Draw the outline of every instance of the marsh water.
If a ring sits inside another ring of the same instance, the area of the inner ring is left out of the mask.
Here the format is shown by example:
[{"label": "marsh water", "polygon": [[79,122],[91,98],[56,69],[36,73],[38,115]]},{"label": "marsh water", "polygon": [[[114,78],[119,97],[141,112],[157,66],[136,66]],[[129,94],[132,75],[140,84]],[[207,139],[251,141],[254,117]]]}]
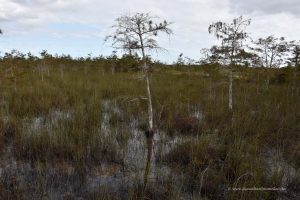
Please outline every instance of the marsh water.
[{"label": "marsh water", "polygon": [[[138,127],[139,123],[139,119],[132,118],[127,127],[122,127],[128,129],[128,138],[124,148],[121,147],[118,149],[123,156],[123,166],[114,166],[114,164],[106,164],[102,165],[100,170],[94,171],[88,180],[90,188],[96,188],[100,186],[103,186],[115,192],[121,191],[125,187],[131,187],[137,183],[141,185],[144,191],[148,184],[158,182],[162,183],[165,181],[170,181],[171,177],[175,178],[181,176],[175,173],[169,166],[159,162],[160,158],[168,153],[178,144],[184,141],[194,139],[191,137],[180,137],[176,136],[172,137],[168,136],[164,132],[157,130],[153,136],[147,136],[145,132]],[[112,130],[114,129],[109,125],[110,118],[112,114],[122,114],[121,110],[117,108],[116,104],[112,101],[106,101],[102,104],[104,110],[102,118],[101,127],[102,131],[113,136]]]},{"label": "marsh water", "polygon": [[[162,131],[156,130],[153,136],[147,137],[144,131],[139,127],[139,119],[132,116],[129,123],[116,126],[111,124],[110,122],[113,115],[123,115],[122,110],[117,106],[115,101],[107,100],[101,103],[102,115],[99,121],[99,132],[105,140],[110,140],[109,144],[113,144],[116,149],[116,153],[119,160],[115,162],[104,161],[92,166],[88,166],[84,174],[84,178],[78,176],[75,166],[66,162],[62,162],[54,164],[42,163],[33,165],[25,161],[19,160],[14,156],[12,144],[8,145],[3,151],[2,161],[0,167],[0,176],[3,182],[10,184],[12,177],[16,177],[19,186],[24,190],[29,191],[26,199],[33,199],[41,197],[48,199],[64,199],[66,192],[73,199],[81,196],[85,193],[90,194],[96,193],[100,191],[104,191],[115,194],[122,198],[127,195],[131,188],[138,187],[142,190],[146,190],[148,185],[152,185],[170,183],[180,186],[183,175],[174,170],[169,166],[159,160],[180,143],[195,138],[188,136],[169,136]],[[23,134],[28,137],[41,134],[46,129],[50,134],[59,129],[62,121],[72,120],[73,114],[73,110],[68,111],[54,110],[47,116],[41,116],[30,119],[23,119],[22,130]],[[121,142],[118,136],[121,131],[126,133],[126,137]],[[199,112],[195,112],[195,116],[199,117],[200,120],[203,116]],[[37,183],[38,187],[33,186]]]},{"label": "marsh water", "polygon": [[[181,198],[186,199],[192,199],[195,194],[187,192],[180,191],[185,176],[180,170],[176,170],[170,165],[161,161],[161,159],[180,144],[184,142],[197,139],[197,136],[191,136],[177,135],[171,136],[158,129],[153,136],[147,137],[145,133],[139,126],[140,122],[138,117],[131,116],[127,122],[118,124],[111,123],[112,117],[117,116],[122,119],[124,114],[121,108],[118,107],[116,101],[110,100],[106,100],[101,103],[102,116],[99,120],[99,133],[103,139],[104,144],[109,141],[108,145],[112,145],[111,148],[115,148],[118,160],[113,162],[104,160],[92,166],[87,166],[83,176],[76,170],[76,166],[66,162],[52,164],[44,163],[33,165],[28,162],[17,159],[14,155],[12,144],[8,145],[3,151],[0,167],[0,176],[1,180],[9,185],[19,182],[18,187],[28,192],[24,199],[79,199],[87,194],[109,193],[120,198],[125,198],[129,196],[131,188],[137,188],[141,191],[146,191],[149,186],[152,190],[161,186],[172,185],[173,189],[179,191],[177,195]],[[54,110],[47,116],[41,116],[30,119],[24,119],[22,125],[23,133],[28,136],[41,134],[46,128],[50,134],[60,128],[60,122],[71,120],[73,116],[73,110],[66,111]],[[284,181],[297,172],[288,165],[279,158],[275,160],[274,156],[266,162],[268,162],[271,174],[279,168],[285,168]],[[205,117],[200,109],[193,109],[190,115],[200,121]],[[120,133],[125,137],[120,139]],[[215,137],[212,134],[207,137]],[[203,184],[199,184],[199,188]]]}]

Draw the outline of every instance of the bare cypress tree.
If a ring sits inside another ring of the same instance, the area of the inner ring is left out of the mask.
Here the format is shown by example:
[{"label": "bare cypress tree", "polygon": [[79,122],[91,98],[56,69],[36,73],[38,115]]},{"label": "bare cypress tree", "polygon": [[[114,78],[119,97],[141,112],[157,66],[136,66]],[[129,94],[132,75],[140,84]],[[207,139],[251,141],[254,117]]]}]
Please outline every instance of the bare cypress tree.
[{"label": "bare cypress tree", "polygon": [[125,15],[120,17],[115,20],[115,23],[112,27],[115,29],[113,34],[106,37],[106,41],[110,39],[112,40],[112,46],[117,49],[122,49],[128,52],[137,51],[141,53],[143,61],[143,69],[145,77],[146,87],[147,92],[148,114],[148,133],[153,135],[153,113],[151,93],[149,75],[149,66],[147,63],[147,58],[146,51],[151,50],[158,49],[162,49],[159,46],[156,38],[158,37],[159,33],[164,33],[168,35],[173,33],[169,27],[171,23],[165,20],[159,23],[153,22],[157,17],[152,16],[148,13],[136,13],[132,15]]},{"label": "bare cypress tree", "polygon": [[237,55],[242,51],[244,46],[243,43],[248,37],[248,35],[245,30],[247,26],[249,26],[251,22],[251,19],[245,19],[241,16],[237,18],[234,18],[232,23],[219,22],[213,23],[209,26],[208,30],[210,34],[214,34],[217,38],[217,39],[221,39],[222,43],[222,49],[226,51],[225,55],[229,61],[229,89],[228,94],[229,108],[232,112],[233,104],[233,92],[232,85],[233,83],[232,66],[234,66],[238,57]]},{"label": "bare cypress tree", "polygon": [[289,47],[288,43],[285,39],[284,37],[277,38],[273,36],[269,36],[265,38],[260,38],[255,42],[253,43],[257,46],[256,47],[252,49],[255,50],[259,55],[264,66],[264,67],[269,68],[279,67],[284,61],[284,57],[285,57],[288,51],[288,47]]},{"label": "bare cypress tree", "polygon": [[289,45],[290,46],[290,50],[292,55],[291,56],[288,60],[292,66],[297,67],[299,66],[300,60],[300,41],[296,42],[295,41],[291,41]]},{"label": "bare cypress tree", "polygon": [[269,88],[270,80],[270,76],[267,72],[267,68],[271,68],[280,67],[284,62],[285,58],[287,55],[289,48],[288,42],[286,41],[284,37],[277,38],[273,36],[269,36],[265,38],[260,38],[256,41],[253,42],[255,46],[255,47],[251,49],[254,50],[257,54],[260,61],[260,62],[265,69],[266,73],[265,88],[267,91]]}]

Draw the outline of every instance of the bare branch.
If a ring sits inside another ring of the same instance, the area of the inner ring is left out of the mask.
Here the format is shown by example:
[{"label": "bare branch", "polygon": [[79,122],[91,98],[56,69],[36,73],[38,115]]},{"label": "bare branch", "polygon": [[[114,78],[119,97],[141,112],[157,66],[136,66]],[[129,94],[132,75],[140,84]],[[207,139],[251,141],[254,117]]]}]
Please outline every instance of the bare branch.
[{"label": "bare branch", "polygon": [[111,27],[115,29],[113,34],[106,37],[105,41],[112,40],[112,46],[117,49],[122,49],[125,51],[134,51],[138,50],[142,52],[142,57],[145,58],[145,50],[151,50],[155,49],[156,50],[161,49],[156,39],[159,33],[163,33],[167,35],[173,34],[172,30],[168,27],[172,24],[165,20],[161,22],[155,22],[153,21],[159,17],[152,16],[148,13],[137,13],[133,15],[124,15],[120,17],[115,20],[116,23]]}]

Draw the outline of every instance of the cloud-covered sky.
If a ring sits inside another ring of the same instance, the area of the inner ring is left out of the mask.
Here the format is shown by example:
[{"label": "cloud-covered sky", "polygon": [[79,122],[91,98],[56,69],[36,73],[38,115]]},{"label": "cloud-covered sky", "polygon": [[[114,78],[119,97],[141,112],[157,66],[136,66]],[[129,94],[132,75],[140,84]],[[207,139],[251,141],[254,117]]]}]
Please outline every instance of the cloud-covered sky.
[{"label": "cloud-covered sky", "polygon": [[232,18],[241,15],[252,19],[252,23],[248,30],[253,38],[264,37],[269,35],[284,36],[291,40],[300,40],[300,0],[272,0],[267,1],[257,0],[143,0],[31,0],[0,0],[0,27],[3,31],[4,35],[0,37],[0,51],[4,52],[16,49],[25,52],[31,51],[36,54],[46,48],[50,53],[69,54],[73,56],[85,56],[90,53],[95,56],[100,54],[109,55],[112,51],[108,44],[103,43],[104,37],[111,32],[110,26],[114,23],[114,19],[121,15],[139,12],[148,12],[167,20],[173,22],[172,28],[175,34],[170,37],[163,37],[159,39],[160,44],[169,51],[154,53],[152,56],[163,61],[170,62],[175,61],[180,53],[195,59],[200,58],[200,49],[209,47],[217,42],[213,36],[208,34],[207,30],[210,23],[221,20],[221,21],[230,22]]}]

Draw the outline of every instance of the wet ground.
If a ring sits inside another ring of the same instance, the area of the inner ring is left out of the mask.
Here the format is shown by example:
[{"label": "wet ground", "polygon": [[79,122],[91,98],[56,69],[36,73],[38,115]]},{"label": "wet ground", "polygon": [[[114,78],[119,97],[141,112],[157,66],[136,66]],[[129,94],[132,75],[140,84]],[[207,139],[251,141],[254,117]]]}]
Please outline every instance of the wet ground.
[{"label": "wet ground", "polygon": [[[169,153],[177,145],[190,140],[195,140],[197,136],[172,136],[172,137],[160,130],[156,130],[155,134],[151,137],[147,137],[143,130],[138,127],[140,123],[138,118],[131,116],[128,123],[121,125],[122,131],[126,133],[126,138],[121,141],[117,136],[121,130],[111,125],[110,123],[112,116],[116,115],[120,118],[124,117],[123,111],[118,107],[116,102],[107,100],[102,103],[102,115],[99,121],[99,130],[105,137],[109,137],[116,147],[120,162],[110,162],[104,161],[92,166],[87,167],[83,173],[79,172],[76,167],[66,162],[60,162],[55,164],[39,163],[33,165],[16,159],[13,152],[13,144],[9,144],[3,149],[0,166],[0,177],[2,193],[17,199],[19,194],[26,190],[26,196],[22,195],[22,199],[72,199],[93,198],[103,191],[113,194],[121,199],[129,195],[131,189],[137,187],[147,188],[148,186],[152,187],[171,184],[173,188],[178,189],[178,196],[183,199],[191,199],[195,194],[179,191],[185,175],[170,167],[159,160]],[[72,111],[65,112],[58,110],[54,110],[47,117],[43,116],[30,119],[25,119],[22,126],[24,134],[39,134],[43,129],[47,129],[50,133],[55,131],[58,128],[61,121],[72,119]],[[286,172],[283,176],[282,185],[284,187],[289,178],[297,175],[297,171],[286,163],[279,155],[275,158],[275,153],[270,152],[267,161],[271,174],[276,170],[282,170]],[[201,121],[204,117],[199,109],[195,109],[191,115]],[[207,137],[212,137],[215,135],[211,135]]]},{"label": "wet ground", "polygon": [[[76,168],[76,167],[66,162],[59,162],[54,165],[49,163],[38,163],[33,165],[16,159],[13,152],[13,144],[9,144],[3,149],[2,156],[2,161],[0,167],[0,176],[2,184],[2,188],[6,188],[9,192],[13,186],[17,190],[27,191],[26,199],[37,199],[41,198],[52,199],[61,199],[69,195],[71,199],[83,196],[86,194],[93,194],[98,192],[103,189],[107,192],[117,194],[122,198],[121,195],[128,195],[128,191],[132,188],[138,186],[145,188],[150,184],[155,185],[158,181],[161,185],[165,182],[180,183],[180,174],[174,171],[168,166],[158,161],[161,157],[165,155],[170,151],[178,144],[184,141],[193,139],[193,137],[180,137],[176,136],[172,137],[167,136],[164,132],[157,130],[153,137],[147,137],[143,130],[139,128],[139,120],[132,116],[130,122],[126,126],[122,125],[122,132],[126,132],[127,136],[121,143],[117,136],[120,130],[110,124],[111,116],[117,115],[122,118],[123,113],[117,106],[115,101],[111,101],[107,100],[102,103],[102,116],[99,120],[99,131],[106,137],[110,137],[117,148],[118,157],[121,158],[121,162],[110,162],[104,161],[95,166],[89,167],[84,173],[83,178]],[[25,135],[39,134],[46,129],[48,133],[54,133],[60,126],[62,121],[72,119],[72,111],[65,112],[58,110],[53,110],[48,116],[44,116],[23,120],[22,131]],[[198,113],[194,114],[200,119],[202,115]]]}]

